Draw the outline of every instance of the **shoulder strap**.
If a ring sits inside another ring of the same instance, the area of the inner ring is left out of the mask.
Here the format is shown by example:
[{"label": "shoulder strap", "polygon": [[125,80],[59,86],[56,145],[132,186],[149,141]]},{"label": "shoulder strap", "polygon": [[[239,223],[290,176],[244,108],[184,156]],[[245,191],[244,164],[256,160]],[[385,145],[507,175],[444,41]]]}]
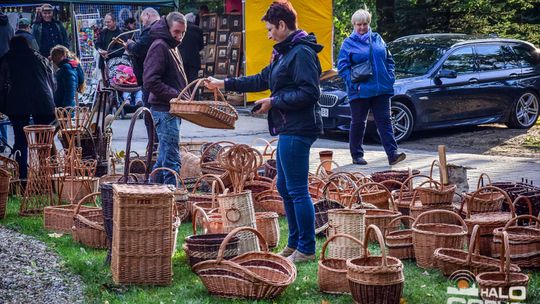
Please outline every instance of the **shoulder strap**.
[{"label": "shoulder strap", "polygon": [[369,60],[371,63],[372,59],[372,36],[370,33],[369,39],[369,43],[370,53]]}]

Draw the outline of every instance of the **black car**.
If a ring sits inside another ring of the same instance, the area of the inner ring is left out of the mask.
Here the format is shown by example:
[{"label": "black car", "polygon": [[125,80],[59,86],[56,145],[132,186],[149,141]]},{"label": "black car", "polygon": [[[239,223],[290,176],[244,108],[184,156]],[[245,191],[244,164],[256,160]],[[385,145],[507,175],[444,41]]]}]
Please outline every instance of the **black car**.
[{"label": "black car", "polygon": [[[534,125],[539,115],[540,93],[540,50],[527,42],[511,39],[490,38],[458,34],[425,34],[402,37],[388,44],[388,48],[394,57],[396,73],[395,94],[392,98],[391,110],[395,136],[398,142],[406,140],[413,131],[440,128],[491,123],[504,123],[511,128],[529,128]],[[321,98],[319,102],[325,129],[335,129],[348,131],[350,127],[350,111],[344,82],[335,74],[321,80]],[[368,123],[368,133],[377,134],[371,114]]]}]

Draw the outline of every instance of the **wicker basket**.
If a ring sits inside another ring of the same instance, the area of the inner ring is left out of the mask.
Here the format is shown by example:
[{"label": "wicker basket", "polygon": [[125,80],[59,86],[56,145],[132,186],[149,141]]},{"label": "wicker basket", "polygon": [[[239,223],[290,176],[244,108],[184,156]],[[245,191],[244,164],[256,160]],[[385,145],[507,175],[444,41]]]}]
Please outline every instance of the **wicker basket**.
[{"label": "wicker basket", "polygon": [[[262,236],[257,230],[247,227],[240,227],[231,231],[220,246],[217,259],[200,262],[194,266],[192,270],[198,275],[202,282],[208,290],[210,294],[222,297],[231,298],[265,299],[274,298],[278,296],[290,285],[295,281],[297,273],[295,265],[287,259],[276,254],[268,252],[268,247]],[[263,251],[245,253],[230,260],[223,260],[225,250],[229,242],[238,232],[252,232],[258,237]]]},{"label": "wicker basket", "polygon": [[[194,235],[186,237],[185,239],[183,248],[187,255],[189,267],[192,267],[200,262],[210,260],[215,260],[218,254],[219,248],[227,234],[207,234],[203,235]],[[226,261],[237,256],[238,256],[238,246],[239,240],[237,237],[233,237],[226,246],[223,257]]]},{"label": "wicker basket", "polygon": [[274,212],[281,216],[285,216],[285,209],[283,201],[279,193],[276,188],[276,178],[274,178],[270,189],[262,191],[254,196],[254,207],[256,212]]},{"label": "wicker basket", "polygon": [[[50,206],[44,208],[44,227],[45,229],[61,233],[71,233],[72,231],[74,215],[74,211],[77,207],[77,204],[72,204],[68,205]],[[101,208],[89,206],[80,206],[78,213],[83,215],[87,212],[95,213],[95,211],[103,212]]]},{"label": "wicker basket", "polygon": [[368,203],[373,205],[380,209],[394,209],[393,198],[389,190],[382,184],[374,182],[370,182],[363,184],[359,187],[360,191],[359,194],[363,203]]},{"label": "wicker basket", "polygon": [[173,235],[171,227],[173,220],[174,195],[170,188],[164,185],[141,185],[113,184],[114,198],[114,205],[113,220],[114,224],[113,235],[111,267],[114,283],[121,284],[168,285],[172,280],[172,263],[171,259],[172,251]]},{"label": "wicker basket", "polygon": [[279,244],[280,236],[280,229],[278,219],[279,217],[277,213],[273,212],[255,212],[256,220],[256,228],[263,236],[267,242],[269,248],[274,248]]},{"label": "wicker basket", "polygon": [[22,187],[20,178],[19,173],[19,167],[18,163],[14,160],[0,155],[0,168],[7,170],[10,174],[11,178],[9,186],[9,194],[16,196],[21,196],[22,192]]},{"label": "wicker basket", "polygon": [[[536,268],[540,267],[540,226],[538,218],[528,215],[523,215],[515,217],[511,220],[502,228],[498,228],[493,231],[493,239],[492,246],[493,257],[500,257],[500,253],[504,251],[501,248],[503,243],[502,236],[502,232],[506,231],[508,235],[510,248],[509,247],[509,252],[512,263],[514,263],[524,268]],[[529,220],[528,226],[512,226],[518,223],[521,220]],[[532,226],[533,221],[536,223]]]},{"label": "wicker basket", "polygon": [[173,170],[169,168],[164,167],[160,167],[155,169],[151,172],[149,176],[150,182],[154,181],[155,174],[162,171],[166,171],[174,175],[176,181],[176,185],[173,190],[174,192],[174,198],[176,210],[176,216],[183,222],[190,218],[190,209],[188,205],[188,193],[183,181],[180,177],[178,173]]},{"label": "wicker basket", "polygon": [[350,240],[359,245],[361,249],[363,247],[363,243],[358,239],[346,234],[335,234],[327,239],[323,245],[320,258],[318,264],[318,270],[317,275],[319,288],[321,292],[332,294],[350,294],[350,289],[349,285],[344,283],[347,279],[347,260],[338,258],[326,258],[326,251],[328,244],[336,239],[343,238]]},{"label": "wicker basket", "polygon": [[202,208],[195,205],[192,212],[192,224],[194,233],[195,235],[196,228],[199,223],[203,230],[203,234],[223,234],[223,220],[220,214],[218,209],[212,209],[207,211]]},{"label": "wicker basket", "polygon": [[[431,180],[431,177],[424,175],[417,174],[419,175],[413,175],[409,177],[402,183],[400,188],[396,195],[399,197],[395,201],[397,206],[397,210],[401,212],[404,215],[410,215],[410,207],[412,203],[414,192],[414,187],[413,182],[421,178],[424,179]],[[420,202],[419,197],[414,199]]]},{"label": "wicker basket", "polygon": [[354,302],[362,304],[399,304],[402,295],[404,282],[403,265],[401,261],[394,257],[387,256],[384,247],[384,242],[382,234],[378,227],[371,225],[366,229],[366,236],[373,232],[378,240],[382,256],[370,256],[368,250],[367,242],[364,242],[364,252],[362,257],[347,260],[347,277]]},{"label": "wicker basket", "polygon": [[100,195],[100,192],[96,192],[89,194],[80,200],[72,214],[73,218],[73,223],[72,234],[75,241],[92,248],[107,248],[108,243],[105,232],[103,214],[101,208],[88,212],[80,213],[82,204],[87,202],[93,197],[95,202],[95,197]]},{"label": "wicker basket", "polygon": [[[416,219],[412,226],[413,234],[413,243],[417,265],[422,268],[431,268],[436,265],[436,261],[433,256],[434,251],[438,248],[447,248],[462,249],[465,244],[467,233],[467,227],[463,219],[453,212],[444,210],[430,210],[419,215]],[[452,216],[458,224],[440,223],[431,223],[423,221],[431,214],[444,213]]]},{"label": "wicker basket", "polygon": [[388,249],[388,254],[401,260],[406,259],[415,259],[414,248],[412,238],[412,229],[399,229],[404,219],[408,220],[409,224],[405,226],[408,227],[413,223],[415,219],[409,216],[398,216],[390,221],[386,227],[385,236],[386,245]]},{"label": "wicker basket", "polygon": [[[459,270],[466,270],[471,272],[475,275],[482,272],[495,271],[499,268],[499,260],[479,255],[477,251],[478,241],[478,235],[479,225],[474,225],[467,251],[459,249],[449,248],[439,248],[435,250],[434,257],[437,262],[437,267],[442,271],[443,275],[448,276]],[[518,272],[522,270],[516,265],[511,265],[512,271]]]},{"label": "wicker basket", "polygon": [[308,175],[308,190],[311,197],[313,201],[316,201],[322,198],[323,194],[323,189],[325,184],[324,180],[323,180],[318,177],[314,175]]},{"label": "wicker basket", "polygon": [[[472,214],[491,212],[497,212],[501,211],[503,203],[506,199],[505,195],[506,191],[496,187],[491,186],[489,187],[479,187],[478,190],[472,193],[465,194],[463,203],[466,204],[466,212]],[[474,193],[474,200],[472,197]]]},{"label": "wicker basket", "polygon": [[481,194],[484,190],[492,190],[497,191],[504,195],[505,199],[505,203],[509,206],[511,212],[488,212],[473,214],[472,215],[469,208],[467,208],[467,216],[465,219],[465,223],[467,224],[469,231],[472,231],[472,227],[475,225],[479,225],[479,239],[480,245],[478,246],[480,254],[486,256],[492,257],[492,250],[493,233],[494,229],[504,227],[511,219],[515,217],[515,211],[514,206],[510,198],[502,189],[491,186],[486,186],[479,189],[471,195],[471,201],[475,200],[477,195]]},{"label": "wicker basket", "polygon": [[[227,103],[223,95],[218,89],[214,89],[214,101],[194,101],[195,95],[199,86],[206,80],[202,79],[199,79],[192,82],[185,87],[177,98],[170,100],[170,114],[174,115],[198,125],[206,128],[229,129],[234,129],[235,123],[238,118],[238,113],[232,106]],[[189,89],[194,86],[191,96],[186,99],[183,98],[188,95]],[[222,101],[218,101],[219,97]]]},{"label": "wicker basket", "polygon": [[[223,220],[223,230],[226,234],[239,227],[251,227],[257,229],[255,213],[253,205],[252,198],[250,191],[246,191],[239,193],[230,193],[222,194],[217,197],[218,200],[220,213]],[[257,237],[248,232],[246,233],[239,233],[238,236],[240,240],[239,249],[239,254],[260,250]]]},{"label": "wicker basket", "polygon": [[[454,193],[457,187],[456,185],[444,185],[432,179],[424,182],[422,184],[415,188],[415,190],[418,194],[419,199],[423,205],[427,206],[432,205],[450,205],[453,199]],[[430,186],[423,186],[427,184]]]},{"label": "wicker basket", "polygon": [[[405,182],[409,177],[420,174],[420,170],[389,170],[385,171],[375,172],[371,174],[371,179],[375,182],[382,183],[386,181],[392,180],[401,183]],[[395,184],[391,187],[388,187],[390,191],[400,189],[399,187],[395,187],[399,184]]]},{"label": "wicker basket", "polygon": [[[503,239],[503,248],[501,256],[500,268],[499,272],[487,272],[481,273],[476,276],[476,280],[478,284],[479,290],[483,300],[499,301],[500,299],[496,297],[492,297],[489,291],[491,289],[495,289],[499,291],[498,294],[508,295],[510,287],[523,287],[527,290],[529,279],[528,275],[517,272],[512,272],[510,266],[510,258],[509,241],[507,231],[502,231]],[[526,296],[525,292],[524,296]]]},{"label": "wicker basket", "polygon": [[[218,175],[210,174],[206,174],[198,178],[193,187],[192,192],[188,194],[188,209],[193,213],[193,205],[196,203],[211,203],[212,206],[211,209],[218,208],[217,195],[225,191],[225,186],[221,179]],[[210,187],[210,192],[201,192],[203,185],[204,187],[203,181],[207,183],[211,182]]]}]

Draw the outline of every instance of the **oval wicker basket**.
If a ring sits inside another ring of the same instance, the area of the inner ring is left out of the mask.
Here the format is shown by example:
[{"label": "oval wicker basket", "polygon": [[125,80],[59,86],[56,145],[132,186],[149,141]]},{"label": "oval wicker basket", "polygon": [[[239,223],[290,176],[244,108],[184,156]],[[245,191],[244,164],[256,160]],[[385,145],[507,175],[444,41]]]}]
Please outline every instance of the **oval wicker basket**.
[{"label": "oval wicker basket", "polygon": [[[493,239],[492,246],[493,257],[499,257],[501,252],[504,252],[501,248],[503,243],[502,236],[503,231],[507,231],[510,246],[509,251],[511,262],[516,264],[524,268],[536,268],[540,267],[540,220],[536,217],[529,215],[523,215],[515,217],[511,220],[502,228],[496,228],[493,232]],[[528,226],[513,226],[519,222],[517,221],[529,220]],[[532,226],[531,222],[535,222],[534,226]]]},{"label": "oval wicker basket", "polygon": [[[413,217],[401,215],[391,220],[388,224],[386,228],[385,235],[386,245],[388,248],[388,254],[401,260],[406,259],[415,259],[414,248],[412,238],[412,230],[406,228],[411,226],[415,219]],[[406,229],[400,229],[404,219],[408,220],[410,223],[403,225]]]}]

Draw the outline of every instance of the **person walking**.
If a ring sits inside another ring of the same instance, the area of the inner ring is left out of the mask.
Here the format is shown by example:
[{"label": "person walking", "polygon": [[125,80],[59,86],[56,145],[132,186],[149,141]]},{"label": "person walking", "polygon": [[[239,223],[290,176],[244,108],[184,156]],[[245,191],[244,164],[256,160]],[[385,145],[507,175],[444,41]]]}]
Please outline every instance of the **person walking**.
[{"label": "person walking", "polygon": [[12,123],[15,141],[13,150],[22,152],[15,157],[19,165],[20,178],[27,178],[27,142],[23,127],[29,125],[31,117],[34,124],[49,124],[55,120],[54,108],[55,109],[53,94],[54,90],[53,71],[49,61],[31,48],[26,39],[21,36],[14,36],[10,41],[10,50],[0,60],[0,101],[0,112],[5,113]]},{"label": "person walking", "polygon": [[15,35],[20,36],[22,36],[27,39],[31,47],[35,50],[39,51],[39,46],[35,38],[32,33],[32,29],[31,24],[29,19],[25,18],[21,18],[18,22],[18,29],[15,33]]},{"label": "person walking", "polygon": [[[394,63],[393,57],[388,50],[384,41],[380,35],[370,29],[371,15],[366,9],[359,9],[353,15],[351,20],[354,30],[343,42],[339,53],[337,66],[339,74],[346,84],[351,113],[351,121],[349,135],[349,141],[350,153],[354,164],[361,165],[367,165],[364,155],[363,143],[365,132],[368,112],[371,110],[375,120],[376,126],[390,165],[395,165],[406,158],[405,153],[398,152],[398,146],[394,136],[390,113],[390,99],[394,92],[393,85],[395,80]],[[363,79],[359,71],[366,68],[373,74]]]},{"label": "person walking", "polygon": [[222,88],[228,91],[253,92],[270,89],[271,97],[256,101],[256,107],[260,106],[257,114],[268,113],[268,123],[271,136],[278,135],[277,156],[277,188],[284,202],[289,231],[287,247],[279,253],[296,263],[315,259],[315,219],[313,203],[308,191],[309,156],[311,146],[322,133],[322,119],[317,101],[320,95],[319,82],[321,67],[317,54],[324,46],[317,44],[315,36],[297,28],[297,13],[288,1],[274,1],[262,18],[268,31],[268,38],[275,41],[271,63],[257,75],[221,80],[209,77],[206,85],[209,89]]},{"label": "person walking", "polygon": [[187,76],[188,82],[192,82],[198,78],[198,73],[201,67],[200,51],[204,48],[203,34],[201,29],[196,25],[194,23],[196,17],[193,13],[189,13],[185,15],[187,23],[187,30],[185,36],[180,44],[179,49],[181,55],[184,63],[184,68]]},{"label": "person walking", "polygon": [[[186,21],[183,14],[176,12],[171,12],[166,17],[162,18],[153,25],[150,31],[150,36],[154,39],[148,51],[151,56],[147,56],[144,62],[144,71],[143,78],[144,88],[149,91],[149,102],[154,120],[159,142],[158,155],[154,168],[163,167],[169,168],[176,172],[180,172],[181,167],[179,146],[180,126],[180,119],[170,114],[170,100],[177,97],[187,84],[187,79],[183,67],[182,59],[178,51],[178,46],[181,42],[186,30]],[[175,185],[175,176],[169,172],[163,172],[156,177],[157,182],[162,182]]]},{"label": "person walking", "polygon": [[40,9],[41,11],[41,18],[40,22],[35,23],[33,27],[33,34],[39,46],[39,53],[47,59],[50,54],[50,50],[57,45],[62,45],[69,48],[69,43],[67,33],[65,28],[60,21],[53,19],[53,7],[49,4],[43,4]]},{"label": "person walking", "polygon": [[66,107],[70,106],[72,107],[76,105],[76,92],[83,93],[82,89],[84,86],[84,73],[77,57],[69,51],[65,46],[57,45],[51,49],[51,60],[58,69],[55,75],[57,86],[54,97],[54,100],[56,107]]}]

